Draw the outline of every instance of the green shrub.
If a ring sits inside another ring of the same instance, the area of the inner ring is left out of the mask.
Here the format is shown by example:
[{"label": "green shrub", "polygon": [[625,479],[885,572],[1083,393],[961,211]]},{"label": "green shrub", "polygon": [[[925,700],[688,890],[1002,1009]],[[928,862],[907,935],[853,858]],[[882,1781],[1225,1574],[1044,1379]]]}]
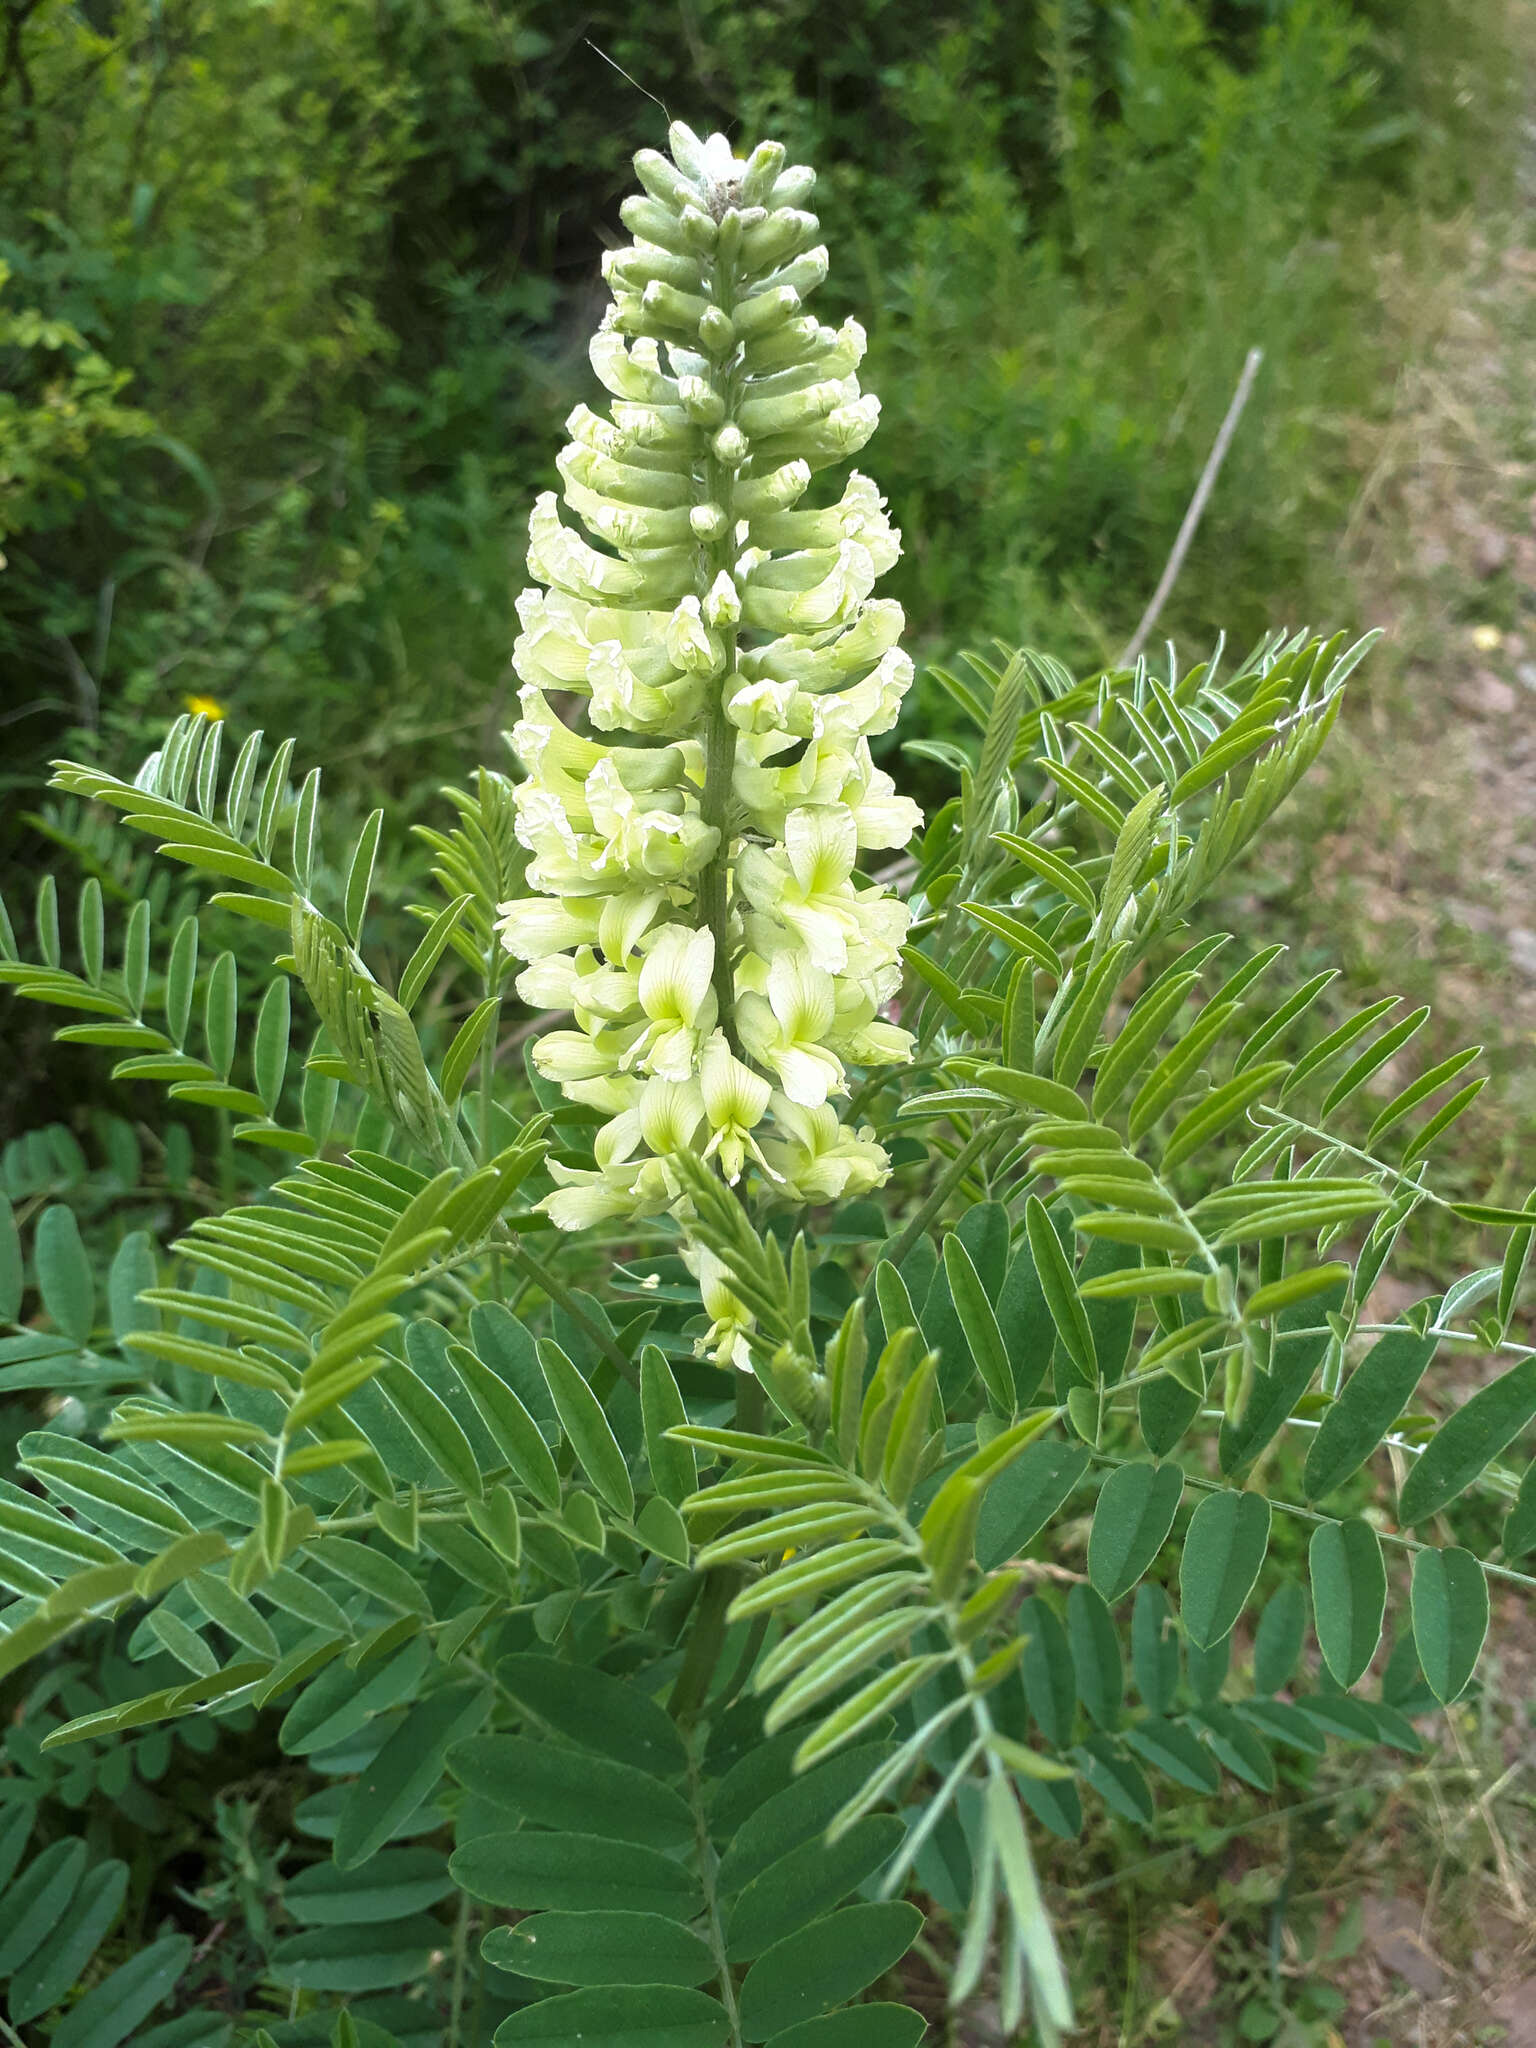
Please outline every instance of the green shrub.
[{"label": "green shrub", "polygon": [[[1319,1032],[1324,972],[1278,1003],[1263,993],[1279,947],[1189,936],[1189,913],[1269,823],[1326,739],[1363,646],[1274,635],[1239,663],[1071,674],[1027,652],[940,679],[974,733],[969,754],[928,743],[960,781],[892,875],[918,820],[867,752],[910,679],[896,608],[870,593],[897,550],[876,491],[856,474],[834,502],[809,489],[873,431],[856,322],[832,330],[801,310],[826,269],[805,171],[673,128],[674,163],[646,151],[593,360],[617,404],[575,415],[558,470],[582,539],[550,494],[535,505],[519,648],[521,781],[485,766],[421,829],[433,866],[418,948],[388,989],[365,937],[384,815],[373,811],[345,858],[325,824],[319,768],[186,717],[130,783],[90,763],[59,763],[55,784],[145,836],[266,949],[249,1035],[232,948],[200,967],[201,910],[158,948],[147,901],[109,933],[101,888],[80,889],[69,958],[50,881],[24,954],[7,924],[0,978],[76,1019],[63,1028],[282,1168],[249,1202],[209,1189],[172,1245],[124,1236],[101,1308],[50,1135],[7,1160],[0,1298],[15,1385],[70,1388],[17,1444],[20,1483],[0,1489],[0,1676],[32,1668],[4,1809],[0,1954],[13,2016],[57,2045],[314,2041],[917,2042],[899,1969],[930,1914],[955,2005],[994,1988],[1005,2027],[1057,2041],[1074,2022],[1035,1850],[1097,1808],[1144,1829],[1164,1796],[1276,1784],[1276,1750],[1420,1742],[1409,1717],[1473,1685],[1494,1579],[1531,1586],[1533,1354],[1514,1334],[1536,1213],[1446,1200],[1429,1179],[1434,1145],[1482,1086],[1467,1052],[1373,1094],[1426,1021],[1381,1002]],[[189,1903],[242,1923],[225,1956],[193,1942],[185,1893],[57,1812],[98,1789],[132,1825],[169,1754],[148,1729],[219,1747],[218,1862]],[[1502,1257],[1382,1324],[1372,1290],[1426,1208],[1502,1240]],[[1497,1355],[1501,1374],[1441,1423],[1412,1405],[1433,1358],[1456,1347]],[[294,1847],[276,1848],[241,1796],[277,1710]],[[526,1000],[572,1011],[519,1069],[501,1035],[515,978]],[[1355,1475],[1387,1443],[1405,1468],[1394,1527],[1356,1511]],[[1034,1565],[1088,1512],[1087,1576],[1062,1602]],[[1269,1490],[1281,1433],[1308,1442],[1297,1500]],[[1263,1583],[1251,1654],[1233,1645]]]}]

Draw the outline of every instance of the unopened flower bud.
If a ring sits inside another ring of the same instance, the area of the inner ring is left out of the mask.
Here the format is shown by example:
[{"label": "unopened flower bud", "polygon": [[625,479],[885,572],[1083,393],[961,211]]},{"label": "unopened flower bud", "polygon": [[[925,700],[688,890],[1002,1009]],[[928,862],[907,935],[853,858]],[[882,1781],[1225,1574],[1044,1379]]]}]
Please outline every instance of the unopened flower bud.
[{"label": "unopened flower bud", "polygon": [[727,530],[728,520],[723,508],[713,502],[694,506],[689,513],[690,528],[698,539],[704,542],[712,542],[721,538]]},{"label": "unopened flower bud", "polygon": [[689,332],[696,332],[703,314],[712,310],[704,299],[695,293],[680,291],[668,284],[658,281],[646,285],[641,301],[644,314],[649,322]]},{"label": "unopened flower bud", "polygon": [[788,166],[776,179],[768,195],[767,203],[770,208],[798,208],[804,206],[816,185],[816,173],[809,165]]},{"label": "unopened flower bud", "polygon": [[755,294],[737,304],[733,318],[737,332],[749,341],[771,333],[800,312],[801,302],[799,294],[792,287],[784,286]]},{"label": "unopened flower bud", "polygon": [[711,445],[714,454],[719,461],[731,468],[740,468],[746,461],[750,450],[747,438],[738,426],[729,422],[714,435]]},{"label": "unopened flower bud", "polygon": [[705,378],[693,375],[680,377],[678,386],[681,402],[690,419],[700,425],[708,427],[718,426],[725,416],[725,402],[719,391]]},{"label": "unopened flower bud", "polygon": [[744,229],[741,211],[735,207],[729,207],[719,219],[715,258],[718,264],[735,267],[740,253]]},{"label": "unopened flower bud", "polygon": [[698,202],[698,189],[691,179],[683,174],[672,161],[657,151],[646,149],[639,152],[634,159],[634,167],[642,183],[654,199],[669,209],[680,213],[685,208]]},{"label": "unopened flower bud", "polygon": [[630,195],[621,205],[620,218],[625,227],[634,235],[680,254],[687,254],[687,245],[683,237],[677,211],[653,199],[639,195]]},{"label": "unopened flower bud", "polygon": [[761,271],[782,263],[810,245],[819,227],[817,216],[788,208],[765,216],[760,225],[748,231],[743,237],[742,263],[750,271]]},{"label": "unopened flower bud", "polygon": [[740,189],[744,206],[759,206],[768,198],[783,170],[787,153],[782,144],[769,141],[758,144],[747,161],[740,179]]},{"label": "unopened flower bud", "polygon": [[712,355],[724,355],[736,345],[737,332],[730,317],[717,307],[708,305],[699,319],[697,331],[702,344]]},{"label": "unopened flower bud", "polygon": [[713,255],[718,236],[717,225],[711,216],[696,205],[690,205],[682,212],[680,230],[688,248],[700,255],[708,256]]}]

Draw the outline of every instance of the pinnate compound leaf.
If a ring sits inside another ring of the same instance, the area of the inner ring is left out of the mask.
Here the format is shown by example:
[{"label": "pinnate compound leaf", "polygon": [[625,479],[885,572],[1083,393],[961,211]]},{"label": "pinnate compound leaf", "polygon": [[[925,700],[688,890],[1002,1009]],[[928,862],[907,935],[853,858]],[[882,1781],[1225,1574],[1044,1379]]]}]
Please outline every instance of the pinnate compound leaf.
[{"label": "pinnate compound leaf", "polygon": [[1420,1336],[1406,1326],[1387,1331],[1358,1365],[1327,1412],[1308,1452],[1304,1469],[1304,1488],[1309,1499],[1325,1498],[1358,1470],[1401,1414],[1438,1348],[1438,1338]]},{"label": "pinnate compound leaf", "polygon": [[1200,1503],[1190,1521],[1180,1565],[1181,1609],[1188,1638],[1199,1648],[1209,1648],[1228,1637],[1254,1586],[1268,1547],[1271,1513],[1269,1501],[1261,1494],[1228,1490],[1210,1495]]},{"label": "pinnate compound leaf", "polygon": [[1406,1526],[1423,1523],[1463,1492],[1536,1416],[1536,1357],[1527,1357],[1478,1392],[1443,1423],[1407,1477],[1400,1494],[1399,1519]]},{"label": "pinnate compound leaf", "polygon": [[1490,1610],[1486,1579],[1478,1559],[1463,1548],[1421,1550],[1414,1558],[1411,1592],[1413,1638],[1425,1679],[1441,1705],[1449,1705],[1462,1695],[1472,1677],[1487,1634]]},{"label": "pinnate compound leaf", "polygon": [[1387,1595],[1387,1578],[1379,1538],[1370,1524],[1358,1517],[1339,1523],[1324,1523],[1316,1529],[1310,1542],[1309,1557],[1315,1630],[1324,1659],[1335,1680],[1346,1688],[1355,1684],[1366,1671],[1379,1645]]},{"label": "pinnate compound leaf", "polygon": [[1090,1581],[1106,1602],[1113,1605],[1144,1576],[1168,1537],[1183,1491],[1183,1474],[1176,1465],[1135,1462],[1113,1470],[1101,1490],[1089,1537],[1088,1566]]}]

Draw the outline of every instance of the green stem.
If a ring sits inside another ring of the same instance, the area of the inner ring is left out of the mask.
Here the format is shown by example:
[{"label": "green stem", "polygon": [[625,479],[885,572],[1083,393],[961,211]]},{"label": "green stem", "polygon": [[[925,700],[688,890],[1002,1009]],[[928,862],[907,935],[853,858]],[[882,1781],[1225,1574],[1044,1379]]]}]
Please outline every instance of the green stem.
[{"label": "green stem", "polygon": [[[732,1566],[709,1572],[692,1618],[683,1663],[669,1702],[669,1711],[682,1728],[690,1728],[704,1706],[727,1634],[727,1611],[741,1581],[741,1572]],[[767,1414],[763,1387],[752,1374],[740,1374],[736,1392],[736,1427],[743,1431],[760,1434]],[[739,1670],[732,1682],[744,1677]]]},{"label": "green stem", "polygon": [[634,1365],[609,1334],[581,1305],[562,1281],[519,1243],[514,1242],[509,1254],[512,1262],[527,1278],[539,1286],[551,1302],[557,1304],[594,1344],[619,1374],[633,1386],[638,1387],[638,1374]]},{"label": "green stem", "polygon": [[669,1712],[680,1727],[691,1728],[702,1711],[727,1633],[727,1611],[740,1582],[740,1573],[731,1567],[709,1573],[694,1616],[682,1665],[669,1702]]},{"label": "green stem", "polygon": [[453,1945],[453,1970],[448,2040],[448,2048],[459,2048],[464,1997],[468,1949],[468,1928],[471,1906],[469,1894],[461,1891],[455,1926]]},{"label": "green stem", "polygon": [[[486,1032],[479,1053],[479,1163],[483,1166],[490,1162],[494,1148],[493,1099],[496,1053],[495,1021]],[[489,1249],[490,1299],[500,1301],[503,1291],[502,1254],[494,1244]],[[485,984],[487,997],[496,993],[493,974],[488,971]]]},{"label": "green stem", "polygon": [[[734,1053],[741,1055],[734,1021],[734,971],[730,939],[730,886],[736,733],[726,713],[726,697],[734,682],[737,665],[737,628],[733,625],[721,630],[724,658],[719,676],[710,684],[704,736],[705,776],[699,815],[718,835],[715,851],[698,879],[698,910],[714,941],[712,976],[719,1025]],[[735,549],[734,470],[709,451],[704,465],[703,502],[719,505],[726,523],[719,538],[704,547],[706,588],[733,566]],[[728,265],[716,263],[711,280],[713,302],[728,315],[735,303],[735,279]],[[719,364],[713,377],[730,419],[733,409],[733,378],[729,369]]]},{"label": "green stem", "polygon": [[[898,1238],[887,1258],[898,1267],[942,1209],[949,1196],[976,1158],[1017,1120],[1005,1117],[1001,1122],[983,1126],[975,1132],[941,1175],[932,1192]],[[873,1269],[863,1291],[867,1297],[873,1289]]]},{"label": "green stem", "polygon": [[727,2048],[741,2048],[741,2027],[736,1988],[727,1950],[717,1885],[718,1859],[709,1831],[703,1793],[700,1746],[696,1739],[688,1742],[688,1791],[695,1824],[695,1846],[706,1909],[706,1938],[715,1962],[720,1995],[728,2019],[729,2031]]}]

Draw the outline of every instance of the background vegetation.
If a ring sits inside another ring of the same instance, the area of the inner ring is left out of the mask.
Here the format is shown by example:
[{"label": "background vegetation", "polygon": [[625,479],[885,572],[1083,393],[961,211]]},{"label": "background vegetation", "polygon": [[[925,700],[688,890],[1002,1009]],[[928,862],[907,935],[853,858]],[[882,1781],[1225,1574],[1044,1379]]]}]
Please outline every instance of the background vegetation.
[{"label": "background vegetation", "polygon": [[[44,761],[61,750],[128,769],[194,698],[323,760],[332,809],[397,808],[499,751],[526,505],[553,480],[554,423],[590,388],[583,348],[633,149],[658,139],[663,113],[782,139],[824,169],[817,204],[840,259],[823,299],[830,316],[855,306],[872,333],[867,381],[886,406],[875,469],[906,537],[898,587],[920,661],[1004,634],[1088,671],[1119,652],[1158,574],[1248,348],[1266,351],[1261,381],[1163,625],[1195,657],[1220,628],[1245,645],[1270,623],[1354,625],[1378,601],[1400,537],[1404,368],[1429,362],[1463,296],[1472,210],[1486,224],[1513,191],[1523,32],[1518,11],[1476,0],[970,0],[936,12],[890,0],[496,5],[496,0],[5,0],[0,41],[0,880],[28,891],[62,838],[126,898],[150,884],[95,846],[85,819],[38,797]],[[1395,1801],[1401,1862],[1377,1891],[1423,1890],[1425,1860],[1469,1873],[1459,1913],[1474,1920],[1504,1836],[1441,1821],[1449,1781],[1406,1766],[1392,1784],[1334,1798],[1313,1831],[1277,1832],[1275,1854],[1234,1859],[1210,1815],[1146,1875],[1106,1888],[1119,1854],[1111,1826],[1062,1875],[1087,1933],[1085,1978],[1136,1958],[1103,2039],[1156,2039],[1159,2002],[1207,1992],[1223,2028],[1321,2044],[1343,2010],[1329,2001],[1365,1936],[1339,1921],[1364,1821]],[[236,1171],[210,1111],[152,1123],[92,1066],[48,1049],[45,1025],[6,1001],[0,1107],[6,1191],[19,1203],[66,1199],[103,1265],[134,1227],[172,1228]],[[1398,930],[1341,845],[1427,846],[1437,900],[1466,894],[1457,805],[1390,796],[1357,764],[1324,783],[1291,850],[1244,877],[1225,920],[1261,904],[1293,937],[1297,980],[1343,947],[1355,995],[1407,956],[1409,994],[1431,993],[1442,928]],[[248,1791],[214,1800],[233,1772],[148,1751],[121,1812],[165,1837],[145,1926],[189,1899],[244,1928],[241,1967],[259,1976],[273,1908],[272,1848],[300,1796],[253,1753]],[[1516,1200],[1530,1034],[1473,924],[1474,957],[1451,1002],[1491,1024],[1496,1078],[1466,1171],[1496,1199]],[[1520,632],[1519,559],[1471,577],[1458,553],[1413,591],[1415,648]],[[1435,723],[1389,656],[1369,713],[1382,742],[1425,747]],[[383,947],[409,951],[413,871],[379,874]],[[28,1747],[23,1724],[7,1754],[66,1813],[92,1797]],[[949,731],[948,700],[926,682],[892,744]],[[1457,1729],[1468,1755],[1504,1756],[1510,1718],[1488,1714]],[[38,1422],[42,1394],[5,1401],[4,1442]],[[903,780],[924,796],[948,787],[934,762],[909,757]],[[1305,1766],[1290,1803],[1339,1790]],[[170,929],[179,906],[162,873],[153,909]],[[1456,756],[1464,795],[1481,765]]]}]

